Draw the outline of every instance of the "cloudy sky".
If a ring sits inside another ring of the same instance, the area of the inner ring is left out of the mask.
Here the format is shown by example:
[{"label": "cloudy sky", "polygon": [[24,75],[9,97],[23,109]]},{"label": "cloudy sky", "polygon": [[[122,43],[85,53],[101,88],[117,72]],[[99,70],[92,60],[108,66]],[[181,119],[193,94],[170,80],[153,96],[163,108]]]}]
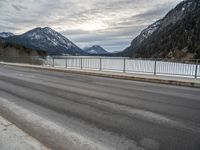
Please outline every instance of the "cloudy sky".
[{"label": "cloudy sky", "polygon": [[122,50],[128,46],[134,37],[138,35],[141,31],[143,29],[155,21],[163,17],[168,11],[176,6],[176,5],[183,0],[0,0],[0,32],[5,31],[12,32],[16,34],[20,34],[36,27],[50,27],[66,36],[69,39],[82,48],[83,47],[94,45],[100,45],[109,51],[117,51]]}]

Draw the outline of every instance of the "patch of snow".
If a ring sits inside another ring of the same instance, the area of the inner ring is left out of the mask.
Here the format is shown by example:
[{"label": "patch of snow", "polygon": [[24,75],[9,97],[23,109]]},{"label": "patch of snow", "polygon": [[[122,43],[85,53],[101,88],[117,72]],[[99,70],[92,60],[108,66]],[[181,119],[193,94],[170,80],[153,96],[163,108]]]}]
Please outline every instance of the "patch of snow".
[{"label": "patch of snow", "polygon": [[90,53],[97,54],[97,51],[93,49],[89,51]]},{"label": "patch of snow", "polygon": [[64,40],[63,37],[59,36],[58,36],[59,41],[64,44],[66,44],[65,38]]},{"label": "patch of snow", "polygon": [[34,33],[30,35],[31,37],[31,39],[38,39],[36,40],[42,39],[42,36],[38,35],[40,34]]},{"label": "patch of snow", "polygon": [[2,32],[1,34],[0,32],[0,37],[5,38],[7,37],[14,36],[14,34],[9,32]]},{"label": "patch of snow", "polygon": [[158,21],[156,22],[143,31],[142,31],[140,39],[140,43],[141,42],[145,39],[149,37],[151,35],[158,29],[160,25],[160,21]]},{"label": "patch of snow", "polygon": [[70,43],[67,43],[68,47],[72,47],[72,43],[68,42]]},{"label": "patch of snow", "polygon": [[39,142],[24,132],[20,129],[18,128],[13,124],[2,117],[0,115],[0,148],[3,150],[9,150],[13,149],[17,150],[50,150],[47,148]]},{"label": "patch of snow", "polygon": [[52,39],[51,41],[54,46],[58,45],[59,44],[57,40],[56,39]]}]

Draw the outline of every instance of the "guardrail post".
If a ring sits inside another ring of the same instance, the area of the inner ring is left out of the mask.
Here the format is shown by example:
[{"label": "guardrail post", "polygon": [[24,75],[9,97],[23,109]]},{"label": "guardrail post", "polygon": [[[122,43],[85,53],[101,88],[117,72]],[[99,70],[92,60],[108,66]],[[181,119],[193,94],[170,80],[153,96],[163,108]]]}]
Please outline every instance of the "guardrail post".
[{"label": "guardrail post", "polygon": [[197,78],[198,68],[198,60],[196,60],[196,61],[195,74],[195,80]]},{"label": "guardrail post", "polygon": [[100,58],[100,71],[102,71],[102,58]]},{"label": "guardrail post", "polygon": [[67,57],[65,60],[65,67],[67,68],[68,67],[67,62]]},{"label": "guardrail post", "polygon": [[124,64],[123,71],[125,74],[126,70],[126,58],[124,58]]},{"label": "guardrail post", "polygon": [[82,63],[82,58],[80,59],[81,63],[80,61],[81,65],[81,70],[83,68]]},{"label": "guardrail post", "polygon": [[54,61],[54,57],[52,57],[52,62],[53,60],[52,64],[53,68],[55,66]]},{"label": "guardrail post", "polygon": [[156,75],[157,64],[157,60],[155,60],[154,69],[154,75]]},{"label": "guardrail post", "polygon": [[43,62],[43,66],[46,66],[45,61],[46,58],[42,58]]}]

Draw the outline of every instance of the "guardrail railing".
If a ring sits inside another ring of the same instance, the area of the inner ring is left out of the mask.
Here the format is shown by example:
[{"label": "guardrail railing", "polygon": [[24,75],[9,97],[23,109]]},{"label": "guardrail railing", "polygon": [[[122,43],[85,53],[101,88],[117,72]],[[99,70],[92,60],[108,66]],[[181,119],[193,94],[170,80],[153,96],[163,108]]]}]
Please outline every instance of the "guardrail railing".
[{"label": "guardrail railing", "polygon": [[140,59],[132,58],[110,57],[81,57],[76,56],[72,57],[52,57],[52,66],[79,69],[88,69],[104,71],[111,71],[129,73],[141,73],[157,75],[179,76],[192,77],[196,78],[200,77],[200,60],[196,59],[189,60],[169,59]]},{"label": "guardrail railing", "polygon": [[86,69],[104,71],[111,71],[129,73],[137,73],[146,74],[159,75],[176,76],[180,76],[196,78],[200,78],[200,60],[196,59],[187,60],[173,59],[139,59],[135,58],[113,57],[98,57],[94,56],[90,57],[84,56],[54,56],[50,57],[0,57],[0,61],[16,63],[24,63],[38,65],[44,65],[48,66],[68,68],[79,69]]}]

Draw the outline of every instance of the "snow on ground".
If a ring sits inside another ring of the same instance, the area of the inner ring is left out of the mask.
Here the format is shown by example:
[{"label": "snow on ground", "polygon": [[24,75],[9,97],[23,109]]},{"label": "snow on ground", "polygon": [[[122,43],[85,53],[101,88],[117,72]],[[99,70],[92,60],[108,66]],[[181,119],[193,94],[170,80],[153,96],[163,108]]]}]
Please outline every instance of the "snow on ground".
[{"label": "snow on ground", "polygon": [[27,134],[18,128],[13,124],[8,121],[7,120],[0,116],[0,149],[3,150],[48,150],[48,149],[37,141]]}]

